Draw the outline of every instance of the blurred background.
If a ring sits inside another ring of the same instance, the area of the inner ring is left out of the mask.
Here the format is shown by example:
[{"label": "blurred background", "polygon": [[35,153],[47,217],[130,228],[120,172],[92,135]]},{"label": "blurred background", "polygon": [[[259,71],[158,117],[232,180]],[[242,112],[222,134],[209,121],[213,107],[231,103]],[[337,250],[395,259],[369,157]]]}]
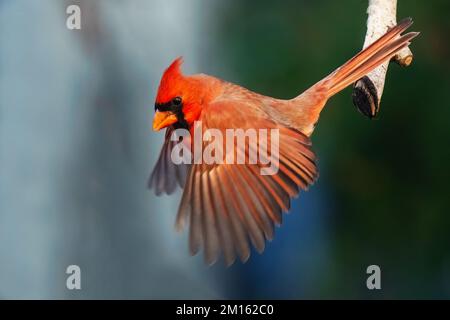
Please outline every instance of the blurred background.
[{"label": "blurred background", "polygon": [[[413,298],[450,298],[450,218],[449,167],[450,108],[447,96],[450,85],[449,2],[445,0],[424,1],[399,1],[398,18],[410,16],[415,20],[413,30],[422,32],[411,47],[416,59],[409,68],[390,66],[378,119],[369,121],[354,109],[350,88],[330,100],[312,139],[319,160],[320,178],[317,184],[293,202],[292,210],[262,256],[254,252],[245,266],[238,262],[228,269],[220,263],[212,267],[204,266],[202,256],[189,257],[186,233],[176,234],[173,225],[180,195],[155,197],[145,184],[157,158],[164,134],[151,132],[154,99],[161,74],[176,56],[185,56],[184,72],[211,74],[273,97],[291,98],[326,75],[362,48],[365,32],[367,1],[260,1],[154,0],[36,1],[0,0],[0,298],[53,298],[72,299],[103,298],[339,298],[402,299]],[[66,267],[72,264],[80,265],[82,290],[66,290]],[[81,30],[66,29],[66,8],[73,3],[81,7]],[[366,267],[373,264],[380,265],[382,290],[368,291]]]}]

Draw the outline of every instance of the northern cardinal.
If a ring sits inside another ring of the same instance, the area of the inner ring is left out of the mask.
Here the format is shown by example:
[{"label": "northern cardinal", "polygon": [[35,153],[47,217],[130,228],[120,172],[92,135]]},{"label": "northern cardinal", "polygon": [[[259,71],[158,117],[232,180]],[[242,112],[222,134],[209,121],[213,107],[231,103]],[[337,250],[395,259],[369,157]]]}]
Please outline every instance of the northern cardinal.
[{"label": "northern cardinal", "polygon": [[[260,254],[264,249],[266,239],[271,240],[274,234],[274,225],[281,225],[282,213],[290,209],[290,199],[315,182],[318,176],[314,153],[311,149],[310,137],[328,99],[394,56],[397,52],[407,46],[418,33],[414,32],[401,35],[412,23],[410,17],[389,30],[375,42],[349,60],[339,68],[298,96],[290,100],[281,100],[255,93],[242,87],[205,74],[186,76],[181,73],[182,58],[176,59],[164,72],[157,93],[153,126],[154,131],[166,128],[165,140],[158,160],[149,180],[149,187],[154,189],[157,195],[164,193],[171,194],[176,188],[177,184],[184,189],[175,225],[179,231],[188,221],[190,229],[189,240],[190,253],[194,256],[202,246],[206,263],[214,264],[222,251],[226,265],[231,265],[238,255],[243,263],[250,257],[249,239]],[[279,128],[279,172],[274,175],[259,175],[257,164],[186,164],[176,165],[171,160],[171,152],[176,142],[169,138],[176,128],[185,128],[192,131],[196,121],[202,121],[203,128],[213,128],[223,131],[228,128]]]}]

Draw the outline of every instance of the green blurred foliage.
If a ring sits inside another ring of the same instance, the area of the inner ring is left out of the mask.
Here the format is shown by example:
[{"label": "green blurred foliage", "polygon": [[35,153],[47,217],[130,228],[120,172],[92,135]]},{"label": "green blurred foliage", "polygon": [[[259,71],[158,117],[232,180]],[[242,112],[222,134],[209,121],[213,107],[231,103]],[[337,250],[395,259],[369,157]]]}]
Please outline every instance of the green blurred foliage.
[{"label": "green blurred foliage", "polygon": [[[400,1],[398,18],[413,16],[415,23],[411,29],[422,33],[412,44],[415,60],[409,68],[403,68],[391,63],[379,115],[375,120],[368,120],[356,111],[351,100],[351,89],[347,89],[330,100],[322,115],[313,138],[321,172],[321,178],[314,188],[320,188],[331,194],[333,213],[329,220],[332,257],[317,298],[425,298],[450,297],[450,215],[449,208],[450,154],[449,150],[450,124],[450,108],[448,95],[450,88],[450,45],[448,40],[450,1]],[[280,98],[292,98],[343,63],[361,48],[365,33],[367,1],[265,1],[232,1],[216,19],[221,37],[214,42],[223,65],[227,67],[228,79],[258,92]],[[382,269],[382,292],[369,292],[365,286],[366,275],[361,271],[371,264],[379,264]]]}]

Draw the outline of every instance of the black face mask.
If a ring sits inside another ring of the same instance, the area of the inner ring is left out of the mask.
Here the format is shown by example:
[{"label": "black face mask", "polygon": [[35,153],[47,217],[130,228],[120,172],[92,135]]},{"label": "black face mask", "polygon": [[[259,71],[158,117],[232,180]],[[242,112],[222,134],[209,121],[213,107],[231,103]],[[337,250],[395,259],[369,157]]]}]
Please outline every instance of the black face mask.
[{"label": "black face mask", "polygon": [[182,110],[183,105],[181,97],[176,97],[166,103],[155,103],[155,111],[168,112],[169,112],[175,115],[177,119],[177,122],[172,126],[177,129],[182,128],[188,129],[188,125],[184,117]]}]

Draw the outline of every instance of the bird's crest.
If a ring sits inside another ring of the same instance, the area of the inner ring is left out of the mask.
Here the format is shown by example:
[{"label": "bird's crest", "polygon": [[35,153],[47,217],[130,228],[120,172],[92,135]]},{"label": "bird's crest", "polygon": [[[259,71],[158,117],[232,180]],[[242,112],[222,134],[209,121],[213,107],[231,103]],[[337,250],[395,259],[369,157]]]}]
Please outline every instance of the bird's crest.
[{"label": "bird's crest", "polygon": [[183,62],[182,56],[177,58],[171,64],[165,71],[162,76],[156,100],[157,102],[164,103],[173,98],[174,94],[174,90],[179,89],[177,84],[181,84],[182,80],[184,77],[181,70],[181,66]]}]

